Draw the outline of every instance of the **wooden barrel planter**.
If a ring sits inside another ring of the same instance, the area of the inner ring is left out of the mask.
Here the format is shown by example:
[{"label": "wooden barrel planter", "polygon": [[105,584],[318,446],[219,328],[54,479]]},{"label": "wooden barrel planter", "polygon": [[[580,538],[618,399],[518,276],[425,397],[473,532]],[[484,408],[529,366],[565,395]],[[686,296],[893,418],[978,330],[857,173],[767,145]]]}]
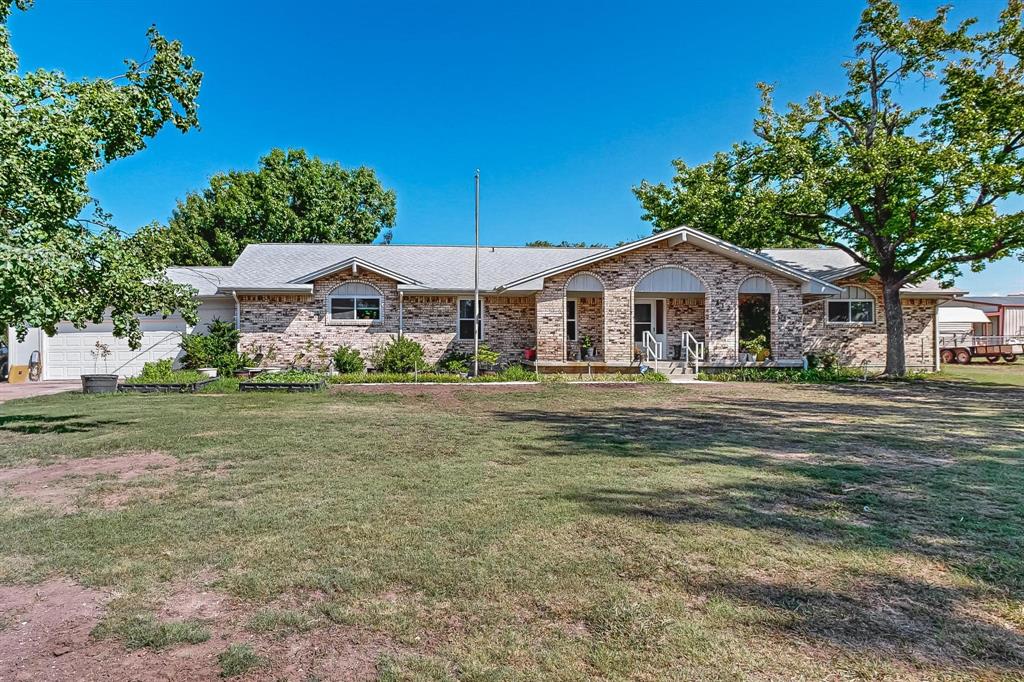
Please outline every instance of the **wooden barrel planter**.
[{"label": "wooden barrel planter", "polygon": [[159,383],[128,383],[120,384],[118,388],[121,392],[130,393],[194,393],[200,388],[216,380],[215,378],[208,378],[196,382],[188,383],[161,384]]}]

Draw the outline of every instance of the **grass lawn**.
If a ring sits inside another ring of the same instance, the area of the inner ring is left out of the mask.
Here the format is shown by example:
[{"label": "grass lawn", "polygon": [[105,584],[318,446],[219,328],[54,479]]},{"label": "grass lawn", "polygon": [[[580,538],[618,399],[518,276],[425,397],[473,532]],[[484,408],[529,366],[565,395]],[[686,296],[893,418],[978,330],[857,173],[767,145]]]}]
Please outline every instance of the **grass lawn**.
[{"label": "grass lawn", "polygon": [[1020,679],[1024,669],[1024,389],[937,381],[897,385],[783,386],[749,384],[495,387],[339,387],[323,394],[52,396],[0,405],[0,680],[19,671],[68,678],[106,671],[118,677],[170,671],[181,679],[221,675],[247,679],[843,679]]},{"label": "grass lawn", "polygon": [[1014,363],[1006,363],[1002,361],[994,364],[976,360],[968,365],[949,364],[942,366],[942,371],[936,378],[958,381],[967,381],[980,384],[999,385],[1024,386],[1024,359],[1020,359]]}]

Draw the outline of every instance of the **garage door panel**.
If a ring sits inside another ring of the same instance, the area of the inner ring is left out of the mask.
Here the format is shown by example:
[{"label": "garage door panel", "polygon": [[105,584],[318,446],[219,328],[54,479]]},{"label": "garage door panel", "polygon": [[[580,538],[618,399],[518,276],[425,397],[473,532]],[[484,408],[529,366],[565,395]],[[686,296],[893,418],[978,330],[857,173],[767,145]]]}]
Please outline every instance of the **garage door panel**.
[{"label": "garage door panel", "polygon": [[[182,320],[163,320],[146,320],[142,322],[143,335],[141,348],[135,352],[129,347],[127,341],[113,336],[111,324],[89,325],[84,329],[77,329],[69,324],[59,325],[57,335],[45,339],[42,363],[45,379],[65,379],[76,378],[84,374],[109,371],[126,377],[138,375],[145,363],[167,358],[176,359],[180,353],[181,334],[186,330]],[[107,345],[113,353],[105,361],[93,359],[92,352],[97,342]]]}]

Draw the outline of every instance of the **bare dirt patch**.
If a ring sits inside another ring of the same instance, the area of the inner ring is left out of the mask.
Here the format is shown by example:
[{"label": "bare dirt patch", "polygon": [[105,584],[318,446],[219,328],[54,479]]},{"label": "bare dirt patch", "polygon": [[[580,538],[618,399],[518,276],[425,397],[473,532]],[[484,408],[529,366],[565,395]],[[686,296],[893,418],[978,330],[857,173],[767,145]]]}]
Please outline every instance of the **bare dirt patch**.
[{"label": "bare dirt patch", "polygon": [[74,651],[83,649],[89,645],[91,631],[99,621],[106,603],[113,595],[99,590],[89,589],[64,578],[58,578],[37,585],[19,586],[0,586],[0,617],[5,626],[0,630],[0,679],[73,679],[56,672],[64,669],[61,659]]},{"label": "bare dirt patch", "polygon": [[[0,486],[5,486],[11,495],[31,503],[52,508],[64,513],[72,513],[77,510],[74,499],[78,492],[93,480],[100,477],[112,477],[118,482],[126,482],[145,476],[167,476],[182,468],[182,463],[170,454],[154,451],[132,452],[110,457],[73,459],[47,465],[30,465],[0,470]],[[115,498],[112,503],[119,504]]]},{"label": "bare dirt patch", "polygon": [[[159,620],[198,620],[208,627],[212,636],[205,643],[180,645],[156,652],[145,648],[129,652],[119,639],[95,639],[90,634],[100,622],[113,593],[87,588],[63,577],[37,585],[0,587],[0,680],[128,680],[147,682],[194,679],[217,679],[220,671],[217,656],[232,644],[247,644],[268,663],[240,678],[246,680],[312,679],[375,680],[382,656],[401,652],[392,640],[360,628],[329,624],[307,632],[286,635],[252,633],[244,628],[257,607],[239,601],[212,587],[216,577],[212,572],[201,572],[189,579],[175,582],[156,615]],[[284,600],[296,604],[304,601],[302,596]]]}]

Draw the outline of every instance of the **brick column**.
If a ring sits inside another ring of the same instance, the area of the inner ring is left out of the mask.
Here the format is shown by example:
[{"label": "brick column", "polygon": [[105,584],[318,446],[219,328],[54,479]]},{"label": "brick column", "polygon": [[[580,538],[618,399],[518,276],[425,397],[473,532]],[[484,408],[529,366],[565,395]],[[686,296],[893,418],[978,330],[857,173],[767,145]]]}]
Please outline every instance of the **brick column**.
[{"label": "brick column", "polygon": [[772,355],[777,360],[799,360],[802,356],[803,351],[802,334],[803,299],[800,285],[796,283],[786,282],[776,278],[774,282],[777,289],[777,294],[773,296],[774,314],[772,320]]},{"label": "brick column", "polygon": [[726,286],[719,289],[712,287],[706,294],[705,309],[706,315],[705,330],[707,359],[712,362],[732,362],[737,360],[738,302],[734,289]]},{"label": "brick column", "polygon": [[606,334],[604,353],[606,362],[625,363],[632,363],[633,355],[632,324],[632,288],[607,289],[604,293],[604,314]]},{"label": "brick column", "polygon": [[537,356],[538,361],[562,361],[564,344],[564,297],[562,287],[547,285],[536,295],[536,322]]}]

